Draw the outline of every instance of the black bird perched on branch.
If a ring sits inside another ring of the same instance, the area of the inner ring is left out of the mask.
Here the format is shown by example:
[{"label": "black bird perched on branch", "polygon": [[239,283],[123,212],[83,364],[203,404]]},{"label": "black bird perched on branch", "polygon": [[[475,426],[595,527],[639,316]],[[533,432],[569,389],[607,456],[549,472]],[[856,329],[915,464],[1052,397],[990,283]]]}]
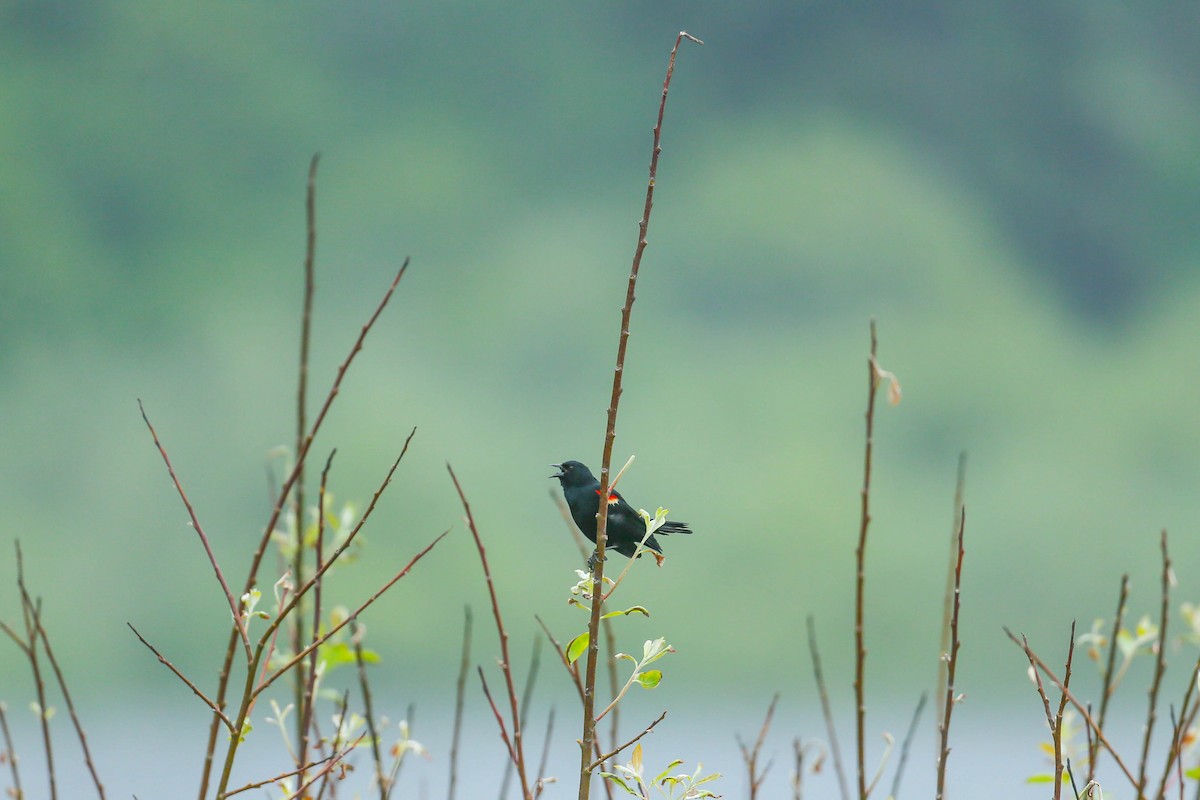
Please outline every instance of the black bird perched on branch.
[{"label": "black bird perched on branch", "polygon": [[[553,466],[558,471],[549,477],[559,479],[572,517],[579,530],[595,544],[597,532],[597,516],[599,509],[600,483],[585,465],[577,461],[567,461]],[[627,557],[632,557],[646,532],[646,523],[636,510],[615,490],[610,490],[608,499],[607,538],[606,549],[615,551]],[[667,520],[645,543],[661,566],[663,558],[662,549],[655,537],[672,533],[691,534],[693,530],[685,523]]]}]

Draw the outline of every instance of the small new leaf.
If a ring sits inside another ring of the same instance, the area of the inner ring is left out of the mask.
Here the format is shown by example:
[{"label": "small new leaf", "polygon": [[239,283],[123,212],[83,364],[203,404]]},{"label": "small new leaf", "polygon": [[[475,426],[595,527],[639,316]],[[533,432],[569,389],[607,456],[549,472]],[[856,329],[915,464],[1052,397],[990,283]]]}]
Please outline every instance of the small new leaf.
[{"label": "small new leaf", "polygon": [[662,672],[659,670],[649,670],[645,672],[639,673],[635,676],[635,680],[642,686],[647,689],[652,689],[658,686],[662,679]]},{"label": "small new leaf", "polygon": [[568,663],[572,664],[586,651],[590,641],[589,632],[585,632],[574,638],[568,645],[566,650]]}]

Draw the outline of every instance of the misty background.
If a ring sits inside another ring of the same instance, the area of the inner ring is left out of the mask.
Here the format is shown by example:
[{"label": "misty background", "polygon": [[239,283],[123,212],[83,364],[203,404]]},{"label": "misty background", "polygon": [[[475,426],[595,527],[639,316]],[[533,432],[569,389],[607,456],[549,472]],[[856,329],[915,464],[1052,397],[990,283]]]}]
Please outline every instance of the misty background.
[{"label": "misty background", "polygon": [[[618,625],[622,650],[664,634],[674,647],[661,689],[633,694],[622,710],[630,733],[668,707],[672,714],[651,739],[658,762],[699,756],[741,790],[733,733],[751,738],[774,691],[781,691],[772,785],[784,792],[792,736],[824,738],[804,638],[804,617],[815,615],[835,701],[848,713],[869,318],[878,320],[880,364],[901,379],[904,402],[878,408],[867,597],[871,730],[902,735],[916,699],[935,679],[956,462],[969,453],[959,717],[984,745],[979,766],[1011,751],[996,775],[1009,795],[1043,767],[1041,706],[1001,625],[1025,632],[1050,663],[1062,663],[1070,624],[1112,614],[1121,573],[1132,574],[1131,622],[1158,609],[1159,531],[1171,532],[1178,602],[1198,599],[1196,355],[1200,300],[1200,8],[1182,3],[859,4],[743,2],[559,4],[17,2],[0,8],[0,584],[0,619],[19,621],[11,541],[20,538],[29,579],[86,724],[108,731],[101,772],[145,795],[167,743],[154,741],[157,711],[175,724],[187,794],[207,730],[205,709],[127,631],[128,620],[203,686],[215,683],[229,610],[136,408],[144,401],[231,582],[239,585],[269,511],[273,447],[293,444],[307,162],[320,151],[316,301],[310,391],[318,402],[405,255],[413,264],[346,380],[313,452],[339,451],[329,486],[337,499],[366,504],[414,425],[418,434],[365,533],[363,560],[330,581],[336,601],[354,607],[444,528],[455,531],[366,616],[382,698],[394,721],[415,701],[414,735],[434,751],[423,785],[440,794],[464,603],[476,609],[475,660],[491,670],[496,649],[481,571],[444,463],[453,463],[482,529],[521,671],[541,615],[565,642],[586,624],[565,602],[581,560],[550,497],[549,463],[575,458],[598,469],[619,323],[667,54],[681,28],[707,42],[681,48],[667,110],[653,219],[634,311],[614,462],[638,456],[620,488],[636,507],[667,506],[697,534],[666,540],[667,564],[638,563],[622,593],[654,614]],[[556,696],[567,795],[578,734],[573,689],[545,651],[539,716]],[[28,672],[15,646],[0,647],[0,697],[32,734]],[[498,765],[479,775],[490,793],[503,751],[484,716],[465,750]],[[1164,691],[1181,694],[1195,646],[1174,646]],[[1117,704],[1140,716],[1149,664],[1138,666]],[[960,786],[973,785],[968,738],[956,748]],[[1080,693],[1095,696],[1095,669],[1078,663]],[[487,712],[472,682],[470,713]]]}]

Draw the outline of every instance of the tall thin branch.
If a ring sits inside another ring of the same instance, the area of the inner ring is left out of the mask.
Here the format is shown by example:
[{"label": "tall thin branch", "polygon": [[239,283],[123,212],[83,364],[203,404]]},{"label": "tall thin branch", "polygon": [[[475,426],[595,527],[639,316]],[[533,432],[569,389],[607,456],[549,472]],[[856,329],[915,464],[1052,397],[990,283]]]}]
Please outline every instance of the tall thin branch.
[{"label": "tall thin branch", "polygon": [[854,687],[855,699],[857,780],[859,800],[866,800],[868,793],[865,759],[865,665],[867,652],[865,647],[864,626],[865,554],[870,520],[870,490],[872,459],[875,400],[879,379],[876,357],[877,343],[875,320],[870,321],[870,355],[868,361],[868,397],[865,417],[866,425],[863,485],[861,491],[861,511],[859,537],[856,550],[855,613],[855,670]]},{"label": "tall thin branch", "polygon": [[[314,153],[310,161],[306,190],[306,245],[303,269],[305,284],[302,308],[298,375],[295,452],[300,453],[307,428],[307,390],[309,366],[313,299],[315,291],[314,269],[316,241],[315,196],[317,168],[320,156]],[[298,468],[294,496],[294,522],[297,539],[292,567],[295,583],[300,586],[304,580],[304,566],[305,460],[297,464]],[[297,668],[294,690],[297,730],[297,739],[300,743],[298,767],[304,766],[307,753],[311,696],[307,694],[306,664],[300,663]],[[294,653],[302,647],[303,611],[302,606],[291,628],[292,648]],[[319,618],[319,612],[314,609],[314,625]]]},{"label": "tall thin branch", "polygon": [[1054,800],[1060,800],[1061,795],[1063,764],[1062,740],[1064,712],[1068,701],[1067,694],[1071,673],[1075,642],[1075,623],[1073,619],[1071,627],[1068,651],[1058,708],[1054,721],[1055,775],[1054,786]]},{"label": "tall thin branch", "polygon": [[[1102,678],[1102,691],[1099,712],[1097,718],[1097,726],[1102,729],[1105,723],[1109,702],[1114,692],[1114,671],[1118,637],[1122,626],[1128,600],[1129,574],[1127,573],[1122,576],[1117,607],[1108,644],[1108,655]],[[1098,739],[1093,739],[1090,744],[1086,785],[1093,780],[1100,746]]]},{"label": "tall thin branch", "polygon": [[836,728],[823,672],[817,641],[814,617],[810,614],[807,618],[808,644],[813,666],[813,672],[816,681],[831,752],[837,777],[841,800],[850,800],[850,792],[836,732]]},{"label": "tall thin branch", "polygon": [[1143,742],[1138,771],[1138,790],[1141,795],[1145,793],[1150,744],[1156,721],[1156,713],[1158,694],[1165,668],[1165,656],[1169,615],[1170,588],[1172,577],[1166,530],[1163,530],[1161,536],[1162,569],[1160,619],[1157,645],[1155,649],[1155,667],[1148,699],[1147,719],[1144,728]]},{"label": "tall thin branch", "polygon": [[[964,503],[967,459],[967,451],[961,451],[958,459],[952,521],[949,540],[946,575],[943,603],[943,615],[939,653],[948,653],[950,649],[950,624],[953,611],[954,593],[954,574],[958,551],[958,533],[962,507]],[[943,705],[947,680],[948,663],[946,659],[939,659],[937,671],[936,712],[935,727],[940,725],[944,715]]]},{"label": "tall thin branch", "polygon": [[188,688],[210,708],[225,725],[231,734],[234,732],[232,722],[216,704],[210,699],[189,679],[151,644],[141,634],[131,623],[127,622],[127,625],[139,640],[155,655],[157,659],[182,681]]},{"label": "tall thin branch", "polygon": [[[297,707],[297,716],[301,718],[298,766],[305,765],[313,731],[312,724],[318,660],[318,654],[315,649],[311,654],[307,672],[298,672],[296,682],[304,685],[303,700]],[[328,477],[336,451],[335,447],[330,453],[322,470],[318,493],[317,516],[317,533],[314,552],[315,570],[320,575],[325,568],[324,557],[325,509]],[[313,587],[310,641],[319,637],[322,613],[322,591],[323,579],[318,578]],[[298,638],[294,642],[294,651],[301,649],[303,643]],[[294,630],[298,632],[303,624],[303,618],[294,624]],[[302,545],[302,534],[297,543],[298,547]]]},{"label": "tall thin branch", "polygon": [[[643,215],[639,223],[639,232],[623,307],[612,390],[607,416],[600,480],[600,498],[607,498],[610,485],[610,471],[619,402],[622,391],[622,380],[637,280],[643,253],[648,242],[647,235],[656,183],[658,162],[661,151],[661,135],[666,103],[678,48],[684,39],[701,44],[700,40],[681,30],[671,51],[662,90],[657,119],[653,132],[653,145]],[[583,733],[580,741],[581,751],[578,800],[589,800],[592,773],[591,755],[595,742],[595,693],[596,671],[599,658],[599,629],[604,588],[603,577],[605,552],[607,537],[608,503],[600,502],[597,517],[595,567],[593,571],[592,605],[588,628],[589,636],[584,684]]]},{"label": "tall thin branch", "polygon": [[[527,730],[527,724],[529,709],[540,668],[540,652],[542,644],[541,636],[535,636],[532,643],[530,665],[520,703],[520,722],[522,731]],[[504,800],[507,795],[512,773],[512,765],[510,761],[505,765],[499,793],[500,800]]]},{"label": "tall thin branch", "polygon": [[555,708],[552,704],[548,715],[547,724],[542,751],[537,771],[537,778],[535,784],[535,800],[540,796],[546,781],[546,772],[549,756],[550,747],[552,742],[555,719],[556,713]]},{"label": "tall thin branch", "polygon": [[470,661],[472,618],[471,608],[468,604],[464,609],[464,626],[460,668],[456,686],[456,695],[453,732],[451,742],[449,761],[449,784],[447,800],[455,800],[455,794],[457,782],[457,769],[458,753],[461,733],[464,704],[466,679]]},{"label": "tall thin branch", "polygon": [[3,737],[4,743],[4,754],[9,765],[13,781],[13,789],[16,799],[24,796],[22,791],[18,764],[19,760],[14,747],[5,712],[7,707],[0,701],[0,733]]},{"label": "tall thin branch", "polygon": [[101,800],[105,799],[105,791],[94,763],[85,732],[78,717],[68,686],[53,652],[48,635],[39,618],[36,622],[42,645],[55,675],[56,681],[66,703],[71,721],[81,745],[86,766]]},{"label": "tall thin branch", "polygon": [[240,604],[233,594],[217,561],[208,538],[204,532],[193,507],[180,482],[168,455],[146,413],[142,401],[138,399],[138,406],[144,421],[147,426],[167,468],[171,479],[190,517],[192,526],[199,538],[230,607],[235,628],[242,641],[247,657],[249,657],[250,644],[245,624],[241,613]]},{"label": "tall thin branch", "polygon": [[51,800],[57,800],[57,778],[54,764],[52,742],[49,725],[50,713],[38,653],[38,640],[40,629],[41,601],[33,599],[25,585],[22,553],[19,541],[15,541],[17,573],[17,581],[26,633],[26,642],[25,653],[29,660],[37,697],[39,723],[41,727]]},{"label": "tall thin branch", "polygon": [[890,800],[894,800],[898,797],[902,779],[905,773],[911,746],[921,716],[928,699],[927,693],[922,692],[916,705],[907,731],[901,747],[896,772],[893,778],[893,782],[888,796]]},{"label": "tall thin branch", "polygon": [[950,750],[949,743],[949,732],[952,713],[955,702],[955,678],[958,652],[960,644],[959,635],[959,625],[962,565],[965,551],[963,544],[965,524],[965,507],[960,507],[960,513],[957,540],[957,557],[953,573],[953,608],[950,623],[950,649],[945,655],[947,666],[945,693],[943,704],[943,717],[939,726],[939,748],[937,758],[937,788],[935,797],[940,800],[945,796],[945,779],[947,762]]},{"label": "tall thin branch", "polygon": [[386,800],[390,792],[390,782],[384,773],[384,769],[379,735],[373,707],[373,701],[363,653],[362,639],[364,632],[356,618],[351,624],[351,635],[360,688],[363,698],[365,719],[368,729],[377,786],[379,790],[380,800]]},{"label": "tall thin branch", "polygon": [[486,581],[501,648],[501,667],[510,704],[511,724],[513,731],[510,753],[520,781],[524,800],[533,800],[526,772],[522,739],[521,720],[518,697],[513,679],[508,644],[508,634],[504,626],[493,579],[487,559],[485,550],[466,496],[451,466],[446,465],[462,504],[469,528],[475,542]]},{"label": "tall thin branch", "polygon": [[[617,650],[615,631],[612,619],[602,617],[601,624],[604,629],[608,656],[606,660],[607,673],[609,684],[609,695],[615,697],[621,689],[616,656]],[[551,488],[549,495],[556,505],[580,552],[581,559],[587,561],[590,551],[590,545],[573,521],[570,511],[561,493]],[[610,729],[611,747],[615,748],[619,741],[619,705],[610,712]],[[569,663],[568,669],[573,671],[578,680],[578,671]],[[611,783],[605,782],[606,791],[611,795]],[[582,694],[582,683],[579,688]]]}]

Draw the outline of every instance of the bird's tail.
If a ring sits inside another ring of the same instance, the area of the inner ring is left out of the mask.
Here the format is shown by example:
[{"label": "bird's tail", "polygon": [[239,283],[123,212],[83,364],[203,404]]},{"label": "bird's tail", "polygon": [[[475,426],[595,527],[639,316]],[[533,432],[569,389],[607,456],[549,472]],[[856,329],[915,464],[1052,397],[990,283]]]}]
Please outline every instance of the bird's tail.
[{"label": "bird's tail", "polygon": [[660,528],[655,531],[656,535],[661,534],[665,535],[670,534],[692,534],[693,532],[687,523],[675,521],[666,520]]}]

